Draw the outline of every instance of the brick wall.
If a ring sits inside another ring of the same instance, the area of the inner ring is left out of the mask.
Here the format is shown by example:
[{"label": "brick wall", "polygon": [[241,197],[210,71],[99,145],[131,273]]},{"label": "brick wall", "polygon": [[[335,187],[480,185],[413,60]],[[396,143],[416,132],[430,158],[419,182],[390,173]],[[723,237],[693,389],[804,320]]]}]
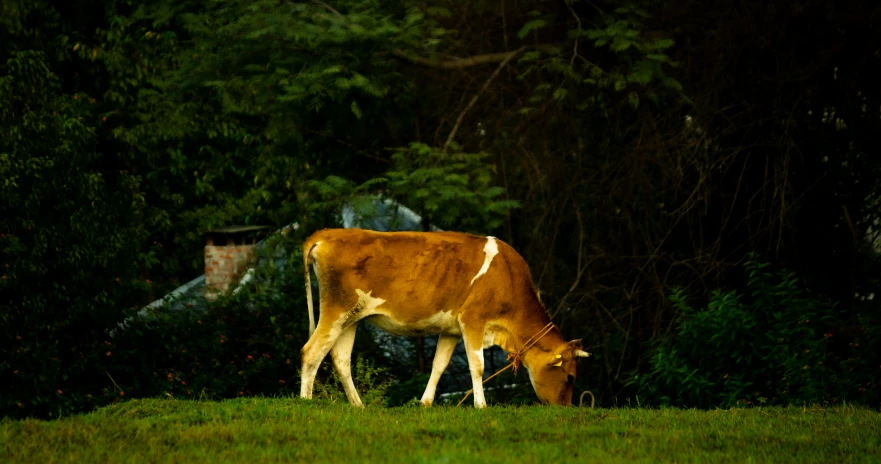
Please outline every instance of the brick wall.
[{"label": "brick wall", "polygon": [[229,245],[225,246],[207,245],[204,250],[206,285],[207,289],[222,292],[226,291],[232,283],[241,277],[254,256],[254,245]]}]

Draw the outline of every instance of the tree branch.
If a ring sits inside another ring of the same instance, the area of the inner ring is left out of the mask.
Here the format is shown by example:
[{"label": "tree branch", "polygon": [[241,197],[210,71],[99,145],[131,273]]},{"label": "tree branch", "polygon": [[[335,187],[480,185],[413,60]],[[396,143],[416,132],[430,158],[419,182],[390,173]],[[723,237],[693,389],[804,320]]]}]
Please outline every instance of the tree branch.
[{"label": "tree branch", "polygon": [[326,9],[332,13],[339,17],[340,17],[344,16],[338,11],[328,4],[323,1],[319,0],[309,0],[314,4],[320,6]]},{"label": "tree branch", "polygon": [[389,164],[389,160],[363,150],[355,145],[344,140],[340,139],[329,133],[301,126],[297,126],[297,129],[310,133],[324,137],[348,148],[352,149],[355,153],[382,163]]},{"label": "tree branch", "polygon": [[501,0],[501,7],[502,25],[505,50],[509,50],[507,30],[506,21],[505,7],[504,0]]},{"label": "tree branch", "polygon": [[453,60],[436,60],[410,55],[399,49],[392,50],[392,54],[397,57],[415,64],[442,69],[459,69],[484,64],[502,62],[506,63],[512,57],[524,49],[512,52],[495,53],[476,55],[470,57]]},{"label": "tree branch", "polygon": [[576,216],[580,231],[579,238],[578,252],[576,269],[577,269],[576,277],[566,294],[561,299],[551,315],[552,318],[555,317],[564,306],[570,294],[572,294],[578,286],[584,273],[591,264],[597,259],[605,255],[603,253],[596,256],[583,266],[582,263],[584,252],[583,241],[584,243],[584,229],[579,207],[575,207]]},{"label": "tree branch", "polygon": [[493,73],[487,80],[460,114],[443,147],[443,151],[446,152],[451,142],[452,142],[465,115],[474,105],[482,93],[488,88],[491,83],[498,75],[505,66],[517,55],[524,51],[526,47],[522,47],[514,51],[506,54],[506,56]]},{"label": "tree branch", "polygon": [[[567,7],[575,19],[577,23],[578,27],[578,32],[580,33],[582,29],[582,24],[581,20],[567,0],[562,1]],[[570,61],[570,68],[573,67],[576,56],[578,56],[578,49],[579,41],[577,38],[575,41],[572,57]]]}]

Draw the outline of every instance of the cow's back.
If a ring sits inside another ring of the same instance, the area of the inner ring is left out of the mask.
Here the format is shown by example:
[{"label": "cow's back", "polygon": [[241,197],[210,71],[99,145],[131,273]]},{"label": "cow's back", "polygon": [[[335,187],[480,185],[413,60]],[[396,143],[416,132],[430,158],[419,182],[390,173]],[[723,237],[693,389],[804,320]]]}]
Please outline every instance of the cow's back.
[{"label": "cow's back", "polygon": [[325,229],[314,234],[305,242],[304,251],[311,254],[316,262],[322,300],[344,307],[353,307],[359,302],[359,294],[370,293],[372,297],[384,299],[382,309],[394,314],[404,323],[412,323],[429,318],[435,313],[456,311],[469,295],[472,279],[481,271],[486,255],[483,250],[488,238],[461,233],[449,232],[415,233],[411,232],[379,232],[356,229]]}]

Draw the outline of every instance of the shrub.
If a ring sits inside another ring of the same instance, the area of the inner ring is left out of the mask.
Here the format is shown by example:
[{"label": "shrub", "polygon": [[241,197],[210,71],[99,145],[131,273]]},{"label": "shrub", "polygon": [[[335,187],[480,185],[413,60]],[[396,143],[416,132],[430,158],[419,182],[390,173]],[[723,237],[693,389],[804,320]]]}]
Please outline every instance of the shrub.
[{"label": "shrub", "polygon": [[[303,237],[292,234],[272,236],[257,251],[258,260],[253,280],[234,294],[226,293],[213,302],[199,296],[190,300],[173,302],[152,310],[148,314],[129,319],[113,338],[119,350],[127,356],[125,372],[114,379],[132,397],[169,396],[179,398],[221,399],[242,396],[294,396],[299,394],[301,349],[308,339],[308,322],[301,246]],[[356,358],[353,374],[364,404],[382,404],[391,382],[386,367],[373,360],[382,362],[371,339],[363,334],[357,338],[353,353],[364,354],[364,358]],[[328,357],[322,365],[315,385],[314,396],[346,401]]]},{"label": "shrub", "polygon": [[7,62],[0,64],[0,296],[0,416],[31,416],[46,417],[82,411],[120,396],[103,393],[125,360],[108,339],[107,331],[124,319],[126,309],[142,300],[150,283],[138,278],[138,250],[132,243],[139,243],[144,233],[138,222],[138,209],[144,205],[139,192],[139,178],[116,168],[115,154],[98,152],[95,126],[100,121],[90,97],[84,94],[65,95],[44,54],[31,51],[15,51]]},{"label": "shrub", "polygon": [[[389,377],[387,368],[378,367],[373,360],[358,355],[352,371],[353,380],[362,402],[366,406],[377,405],[381,406],[386,404],[387,400],[386,396],[389,389],[393,384]],[[348,402],[339,378],[334,371],[333,375],[327,377],[325,381],[316,381],[314,388],[313,397],[327,399],[334,401]]]},{"label": "shrub", "polygon": [[[655,345],[650,356],[648,374],[633,374],[629,384],[636,386],[640,397],[654,404],[699,407],[775,404],[796,404],[846,400],[868,403],[877,402],[877,370],[852,368],[851,363],[863,367],[878,356],[867,346],[860,351],[858,343],[850,343],[845,350],[829,348],[835,335],[833,329],[842,325],[834,305],[805,295],[793,273],[785,271],[769,272],[767,263],[760,262],[753,257],[744,265],[748,276],[746,294],[716,289],[712,294],[706,307],[695,309],[688,305],[682,289],[674,289],[669,296],[677,316],[673,336]],[[878,344],[877,330],[871,328],[862,335],[873,348]],[[844,353],[853,348],[858,348],[856,352]]]},{"label": "shrub", "polygon": [[133,395],[213,398],[259,395],[289,395],[298,388],[300,357],[299,352],[308,337],[308,333],[300,241],[292,237],[276,236],[269,239],[257,253],[259,260],[252,283],[242,287],[238,293],[221,295],[216,301],[209,301],[200,296],[186,302],[182,310],[179,304],[169,304],[150,311],[146,316],[131,318],[113,338],[119,347],[129,355],[125,377],[116,379],[120,384],[125,383]]}]

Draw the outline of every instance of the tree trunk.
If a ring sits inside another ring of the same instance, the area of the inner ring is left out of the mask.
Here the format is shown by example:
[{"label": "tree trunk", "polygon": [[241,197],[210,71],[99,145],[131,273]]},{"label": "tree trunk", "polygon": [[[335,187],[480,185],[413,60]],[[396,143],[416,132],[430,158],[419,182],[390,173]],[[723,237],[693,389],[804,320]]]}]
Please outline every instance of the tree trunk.
[{"label": "tree trunk", "polygon": [[421,375],[427,372],[426,361],[424,351],[424,337],[418,336],[416,339],[416,346],[418,361],[418,371]]}]

